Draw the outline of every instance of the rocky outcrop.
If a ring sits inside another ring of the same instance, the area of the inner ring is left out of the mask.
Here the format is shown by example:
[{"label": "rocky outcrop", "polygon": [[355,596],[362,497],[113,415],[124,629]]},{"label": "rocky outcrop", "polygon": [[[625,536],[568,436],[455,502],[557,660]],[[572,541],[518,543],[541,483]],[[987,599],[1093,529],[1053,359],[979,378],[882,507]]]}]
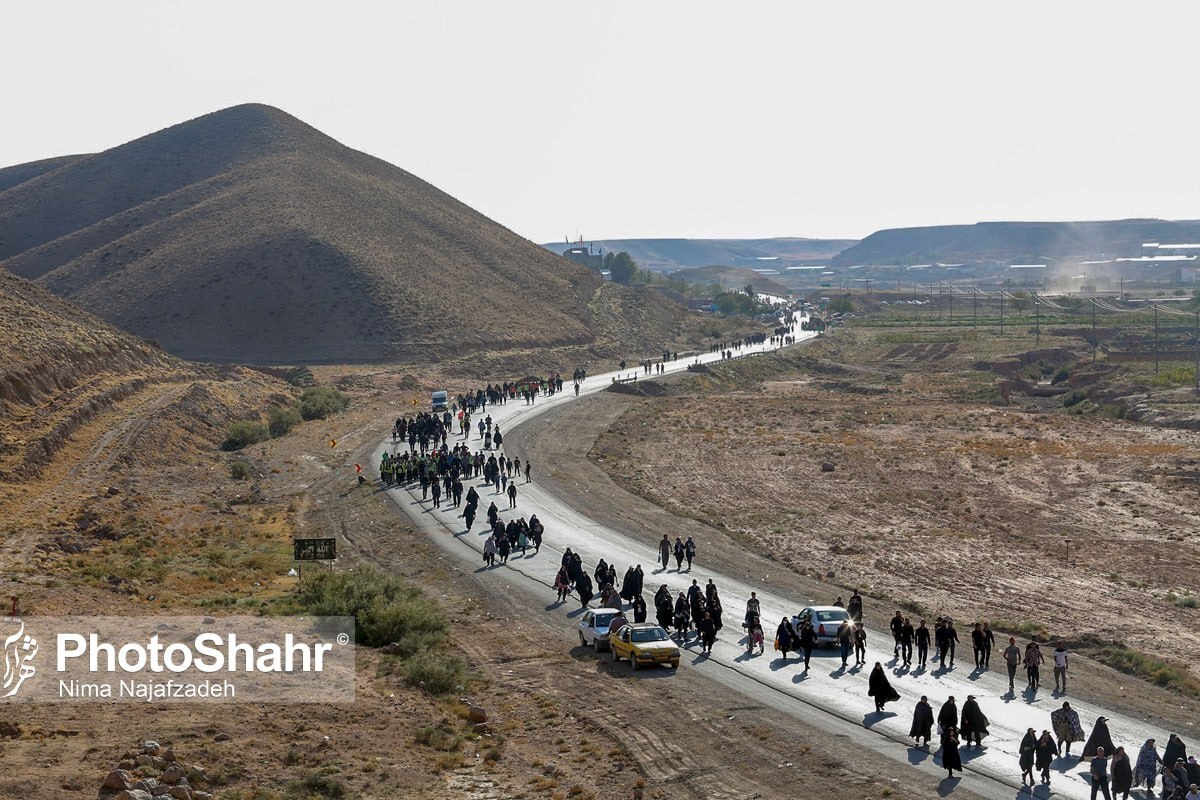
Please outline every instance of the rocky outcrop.
[{"label": "rocky outcrop", "polygon": [[197,788],[205,783],[206,777],[203,770],[195,767],[189,768],[177,760],[173,749],[163,747],[156,741],[147,741],[137,751],[124,754],[116,769],[112,770],[102,782],[98,794],[99,800],[212,800],[212,794]]}]

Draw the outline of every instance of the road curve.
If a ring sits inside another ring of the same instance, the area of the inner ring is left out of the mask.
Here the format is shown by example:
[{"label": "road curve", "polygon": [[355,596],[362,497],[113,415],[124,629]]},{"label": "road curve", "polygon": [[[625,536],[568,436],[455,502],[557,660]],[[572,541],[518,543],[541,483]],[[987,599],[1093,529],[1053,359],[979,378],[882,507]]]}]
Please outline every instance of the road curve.
[{"label": "road curve", "polygon": [[[544,554],[511,557],[506,565],[493,568],[514,585],[545,601],[553,598],[553,581],[565,547],[579,553],[589,574],[600,558],[618,566],[618,577],[630,563],[647,566],[646,592],[653,592],[652,584],[666,583],[674,594],[686,590],[694,576],[704,583],[711,577],[719,588],[729,621],[710,656],[700,656],[697,645],[689,644],[680,667],[698,670],[706,677],[836,735],[847,735],[877,756],[894,760],[898,769],[919,769],[929,774],[931,791],[943,796],[959,789],[993,800],[1088,797],[1087,764],[1073,757],[1055,759],[1051,786],[1026,791],[1020,782],[1016,750],[1026,728],[1049,729],[1049,712],[1062,702],[1049,693],[1009,695],[1003,665],[986,672],[971,672],[961,665],[953,670],[910,671],[887,658],[890,681],[904,699],[893,711],[877,714],[867,692],[867,670],[842,670],[836,653],[827,650],[814,653],[812,671],[805,677],[796,657],[784,662],[772,652],[751,658],[744,649],[739,621],[750,591],[758,592],[764,621],[776,620],[818,600],[766,593],[761,586],[697,567],[694,573],[654,570],[657,552],[575,511],[566,501],[540,488],[535,470],[533,483],[518,482],[517,516],[536,514],[546,527]],[[912,747],[908,734],[914,700],[927,694],[936,712],[947,695],[956,696],[960,709],[968,694],[974,694],[991,724],[983,748],[963,747],[964,779],[946,782],[936,753]],[[488,529],[484,518],[471,533],[465,533],[459,508],[436,508],[409,489],[392,487],[386,493],[443,549],[478,570]],[[580,400],[610,385],[617,372],[587,378],[578,398],[569,390],[527,406],[521,399],[486,409],[506,435],[551,409]],[[1107,717],[1115,740],[1134,758],[1141,743],[1150,736],[1165,740],[1165,733],[1130,718],[1069,697],[1087,731],[1098,715]],[[505,497],[472,478],[483,504],[495,500],[503,518],[513,518]],[[574,642],[578,604],[572,600],[562,605],[564,642]],[[667,374],[683,371],[688,364],[716,362],[720,354],[707,354],[666,364]],[[868,625],[869,642],[891,642],[890,633]],[[737,357],[753,356],[776,348],[766,344],[737,350]],[[374,454],[375,463],[395,446],[390,440],[380,443]],[[958,651],[970,663],[969,638]],[[796,331],[798,342],[814,337],[816,333]],[[868,662],[879,659],[879,647],[871,646]],[[472,449],[482,444],[472,438]]]}]

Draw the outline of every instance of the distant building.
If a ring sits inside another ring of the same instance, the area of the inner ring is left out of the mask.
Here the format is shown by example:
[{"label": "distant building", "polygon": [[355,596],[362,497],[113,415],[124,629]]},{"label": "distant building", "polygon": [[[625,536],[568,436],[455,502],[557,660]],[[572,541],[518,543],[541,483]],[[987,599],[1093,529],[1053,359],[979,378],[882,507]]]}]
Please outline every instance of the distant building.
[{"label": "distant building", "polygon": [[600,273],[604,268],[604,260],[602,255],[598,253],[593,253],[591,245],[576,245],[570,247],[562,252],[563,256],[576,263]]}]

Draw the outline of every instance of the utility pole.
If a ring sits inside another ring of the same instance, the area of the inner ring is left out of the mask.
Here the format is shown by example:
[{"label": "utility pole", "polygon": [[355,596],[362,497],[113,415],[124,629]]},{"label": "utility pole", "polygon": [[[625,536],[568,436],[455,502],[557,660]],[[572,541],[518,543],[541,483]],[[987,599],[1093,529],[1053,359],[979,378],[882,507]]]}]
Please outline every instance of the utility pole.
[{"label": "utility pole", "polygon": [[1096,300],[1093,298],[1091,302],[1092,306],[1092,364],[1094,365],[1096,361],[1096,304]]},{"label": "utility pole", "polygon": [[1003,287],[1001,287],[1000,292],[1000,336],[1003,337],[1004,316],[1005,310],[1004,306],[1005,294]]},{"label": "utility pole", "polygon": [[1159,349],[1158,326],[1158,308],[1156,303],[1153,307],[1154,313],[1154,341],[1155,363],[1155,375],[1159,375]]},{"label": "utility pole", "polygon": [[952,324],[953,320],[953,287],[947,284],[947,288],[949,295],[949,319]]},{"label": "utility pole", "polygon": [[1195,393],[1200,397],[1200,310],[1197,310],[1194,336],[1195,342],[1195,373],[1194,377],[1195,381]]},{"label": "utility pole", "polygon": [[1035,346],[1040,346],[1040,311],[1039,298],[1036,292],[1033,295],[1033,302],[1035,306]]},{"label": "utility pole", "polygon": [[934,300],[933,283],[931,282],[929,286],[930,307],[930,314],[931,320],[933,316],[934,304]]},{"label": "utility pole", "polygon": [[977,328],[977,287],[973,286],[973,301],[972,314],[973,318],[972,323],[972,328]]}]

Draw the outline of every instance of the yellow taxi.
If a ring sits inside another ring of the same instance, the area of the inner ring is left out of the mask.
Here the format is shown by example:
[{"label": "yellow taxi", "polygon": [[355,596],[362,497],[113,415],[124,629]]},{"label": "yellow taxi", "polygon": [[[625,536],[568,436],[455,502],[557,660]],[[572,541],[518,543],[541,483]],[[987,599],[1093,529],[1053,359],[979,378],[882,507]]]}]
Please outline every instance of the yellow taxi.
[{"label": "yellow taxi", "polygon": [[650,623],[634,623],[625,625],[608,638],[613,661],[628,660],[635,671],[644,665],[667,664],[674,668],[678,667],[680,660],[680,649],[661,626]]}]

